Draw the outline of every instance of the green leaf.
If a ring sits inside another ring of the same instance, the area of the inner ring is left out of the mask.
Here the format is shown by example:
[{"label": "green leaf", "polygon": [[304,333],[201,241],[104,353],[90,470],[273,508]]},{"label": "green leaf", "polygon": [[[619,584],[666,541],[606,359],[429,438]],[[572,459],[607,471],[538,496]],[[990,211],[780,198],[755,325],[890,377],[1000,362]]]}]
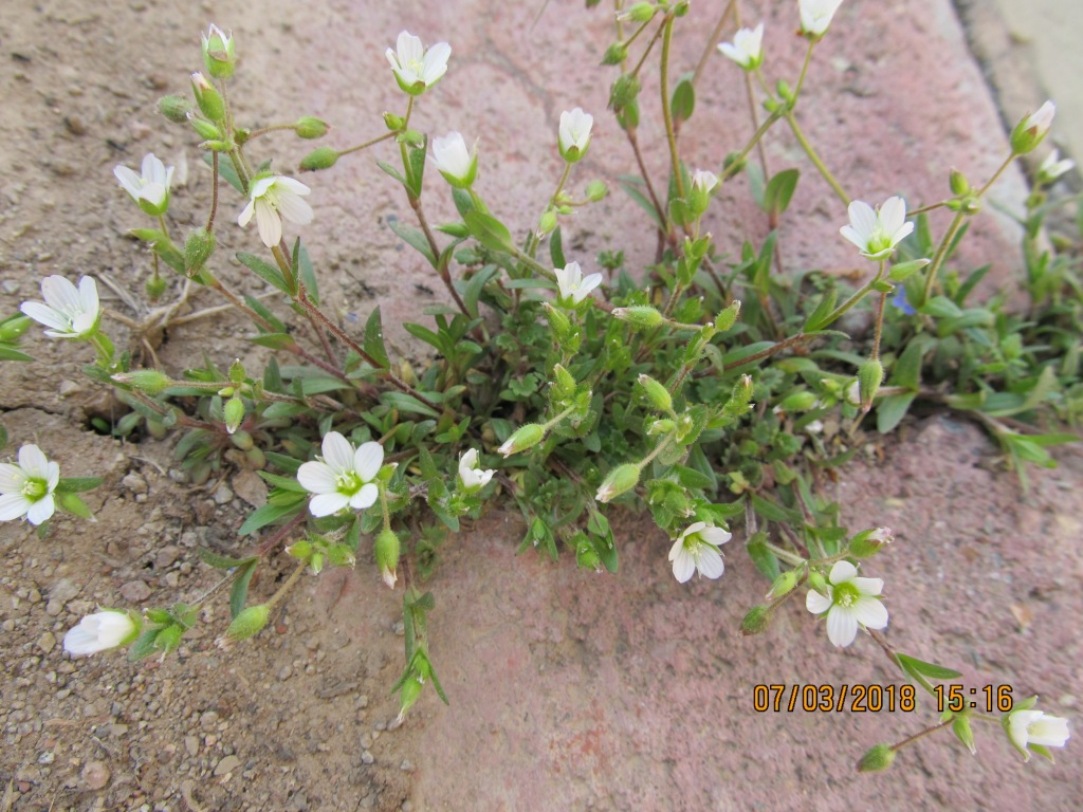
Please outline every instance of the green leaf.
[{"label": "green leaf", "polygon": [[0,360],[17,361],[34,361],[33,357],[15,349],[9,345],[4,344],[0,344]]},{"label": "green leaf", "polygon": [[914,391],[900,394],[892,395],[883,398],[877,405],[877,429],[882,434],[886,434],[894,430],[902,420],[916,396]]},{"label": "green leaf", "polygon": [[215,553],[206,548],[202,548],[198,551],[199,559],[212,568],[227,570],[242,566],[259,560],[259,556],[249,556],[242,558],[233,558]]},{"label": "green leaf", "polygon": [[246,267],[250,269],[265,281],[284,293],[290,294],[291,292],[279,269],[255,255],[243,252],[236,255],[237,259]]},{"label": "green leaf", "polygon": [[781,214],[787,209],[796,188],[800,174],[799,169],[792,168],[776,173],[767,184],[764,195],[764,209],[769,215],[776,216]]},{"label": "green leaf", "polygon": [[248,339],[254,344],[276,350],[286,349],[294,346],[295,342],[294,338],[288,333],[266,333],[253,336]]},{"label": "green leaf", "polygon": [[304,506],[304,500],[302,499],[283,505],[265,504],[250,514],[237,532],[241,535],[253,534],[263,527],[300,512]]},{"label": "green leaf", "polygon": [[771,552],[767,545],[767,533],[760,531],[753,535],[746,544],[746,549],[755,566],[764,576],[773,582],[778,576],[780,571],[777,558]]},{"label": "green leaf", "polygon": [[66,478],[60,479],[55,489],[55,493],[76,493],[94,489],[101,485],[102,479],[99,477],[80,477],[76,478]]},{"label": "green leaf", "polygon": [[367,354],[373,358],[381,368],[387,369],[390,365],[383,338],[381,310],[378,305],[370,314],[366,322],[363,344],[363,348]]},{"label": "green leaf", "polygon": [[84,519],[92,519],[93,515],[88,506],[75,493],[60,493],[57,498],[58,505],[64,510],[74,515]]},{"label": "green leaf", "polygon": [[914,673],[940,680],[958,679],[962,676],[961,672],[932,663],[926,662],[910,656],[896,652],[895,657],[900,666],[909,673]]},{"label": "green leaf", "polygon": [[550,235],[549,246],[551,260],[554,268],[564,268],[567,264],[563,249],[561,226],[557,226]]},{"label": "green leaf", "polygon": [[619,179],[620,185],[629,196],[647,213],[658,228],[664,229],[665,225],[659,218],[659,214],[653,203],[641,189],[646,187],[641,178],[635,176],[621,175]]},{"label": "green leaf", "polygon": [[514,253],[514,247],[510,233],[504,224],[494,217],[477,209],[473,209],[464,213],[464,220],[472,235],[484,246],[492,250],[510,253]]},{"label": "green leaf", "polygon": [[462,287],[462,297],[464,305],[472,317],[478,317],[478,301],[485,285],[498,274],[500,269],[494,265],[487,265],[470,277]]},{"label": "green leaf", "polygon": [[693,82],[694,74],[686,73],[679,78],[673,93],[671,103],[671,110],[673,118],[678,122],[686,121],[692,117],[695,106],[695,91]]},{"label": "green leaf", "polygon": [[381,402],[385,403],[403,412],[419,414],[439,419],[439,413],[413,396],[404,392],[390,391],[383,393],[380,397]]},{"label": "green leaf", "polygon": [[423,232],[400,222],[397,217],[389,216],[386,221],[391,230],[408,244],[424,256],[435,269],[437,260]]},{"label": "green leaf", "polygon": [[377,161],[378,167],[391,177],[403,185],[403,187],[409,189],[406,179],[401,175],[397,168],[383,161]]},{"label": "green leaf", "polygon": [[318,282],[307,250],[298,236],[295,241],[293,251],[293,263],[295,276],[299,279],[309,297],[314,304],[319,305]]},{"label": "green leaf", "polygon": [[259,563],[259,557],[255,557],[252,561],[242,566],[234,581],[230,591],[230,608],[231,618],[235,618],[242,612],[245,607],[249,585]]},{"label": "green leaf", "polygon": [[308,493],[297,479],[292,477],[285,477],[261,470],[256,472],[263,480],[276,487],[286,491],[303,494]]},{"label": "green leaf", "polygon": [[804,328],[805,332],[817,330],[828,325],[828,318],[834,310],[838,294],[837,288],[832,287],[823,296],[814,311],[807,318]]}]

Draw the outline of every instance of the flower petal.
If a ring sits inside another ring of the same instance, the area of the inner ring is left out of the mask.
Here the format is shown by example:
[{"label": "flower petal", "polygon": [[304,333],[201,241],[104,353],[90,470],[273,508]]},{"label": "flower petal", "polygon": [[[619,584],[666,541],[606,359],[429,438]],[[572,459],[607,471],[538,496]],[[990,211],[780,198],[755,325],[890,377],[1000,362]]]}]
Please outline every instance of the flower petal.
[{"label": "flower petal", "polygon": [[315,517],[319,518],[331,515],[346,507],[349,503],[350,497],[344,494],[335,492],[321,494],[314,496],[310,502],[310,513]]},{"label": "flower petal", "polygon": [[18,454],[19,467],[25,472],[28,477],[43,480],[47,479],[49,474],[49,462],[47,458],[36,444],[28,444],[21,447]]},{"label": "flower petal", "polygon": [[876,596],[880,595],[883,589],[884,583],[883,579],[862,577],[856,577],[851,580],[862,595],[869,596]]},{"label": "flower petal", "polygon": [[327,464],[317,461],[311,461],[302,464],[297,471],[297,478],[302,487],[308,492],[316,494],[327,494],[337,492],[336,474]]},{"label": "flower petal", "polygon": [[25,483],[27,478],[25,473],[19,466],[5,463],[0,463],[0,494],[11,494],[20,493],[22,488]]},{"label": "flower petal", "polygon": [[846,647],[853,643],[857,633],[858,623],[851,609],[836,605],[831,608],[827,617],[827,632],[830,641],[837,647]]},{"label": "flower petal", "polygon": [[323,440],[321,449],[324,460],[336,474],[354,471],[354,449],[351,443],[340,433],[336,431],[329,431]]},{"label": "flower petal", "polygon": [[710,526],[703,529],[698,534],[701,539],[708,544],[717,547],[730,541],[732,537],[731,533],[719,527]]},{"label": "flower petal", "polygon": [[375,479],[383,463],[384,451],[381,444],[371,441],[362,444],[357,450],[352,460],[353,468],[364,482],[370,482]]},{"label": "flower petal", "polygon": [[0,521],[12,521],[19,518],[25,514],[31,506],[30,502],[25,496],[20,493],[12,493],[0,495]]},{"label": "flower petal", "polygon": [[262,199],[257,199],[254,204],[258,231],[262,242],[268,247],[278,246],[282,238],[282,226],[280,217],[274,207]]},{"label": "flower petal", "polygon": [[853,579],[857,574],[857,569],[853,564],[845,560],[840,560],[834,564],[829,574],[828,580],[832,584],[839,584]]},{"label": "flower petal", "polygon": [[30,523],[36,526],[41,524],[53,516],[55,509],[55,500],[52,494],[48,494],[32,503],[27,511],[27,518]]},{"label": "flower petal", "polygon": [[717,579],[724,573],[724,561],[717,549],[709,545],[704,544],[699,547],[699,553],[697,563],[697,568],[702,576],[712,579]]},{"label": "flower petal", "polygon": [[682,546],[676,550],[676,555],[671,550],[671,559],[673,562],[673,570],[675,578],[681,583],[686,583],[692,576],[696,568],[693,556]]},{"label": "flower petal", "polygon": [[818,615],[828,611],[833,606],[833,599],[815,590],[810,590],[806,597],[806,608],[812,613]]},{"label": "flower petal", "polygon": [[297,225],[304,225],[309,223],[313,220],[314,214],[310,205],[298,194],[291,192],[280,193],[278,201],[278,210],[281,217]]},{"label": "flower petal", "polygon": [[377,486],[370,482],[361,487],[350,499],[349,503],[351,508],[358,510],[365,509],[372,506],[376,501],[379,494],[379,490]]},{"label": "flower petal", "polygon": [[878,630],[885,628],[888,624],[888,613],[882,602],[872,597],[861,597],[855,603],[851,610],[857,622],[868,628]]}]

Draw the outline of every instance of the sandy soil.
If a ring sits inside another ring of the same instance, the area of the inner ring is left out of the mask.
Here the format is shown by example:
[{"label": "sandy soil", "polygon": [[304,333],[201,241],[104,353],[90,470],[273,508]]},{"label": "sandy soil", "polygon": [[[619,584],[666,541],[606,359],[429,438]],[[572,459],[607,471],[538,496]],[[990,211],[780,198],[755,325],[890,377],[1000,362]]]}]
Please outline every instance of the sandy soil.
[{"label": "sandy soil", "polygon": [[[117,406],[82,374],[81,348],[45,341],[35,332],[26,343],[36,363],[0,365],[0,416],[15,446],[37,441],[69,476],[102,475],[104,486],[88,495],[97,523],[60,518],[43,540],[18,523],[0,526],[0,731],[0,810],[713,809],[1075,809],[1083,787],[1075,742],[1053,764],[1023,764],[994,727],[979,731],[978,759],[941,735],[903,753],[900,769],[881,777],[858,776],[852,765],[867,746],[918,731],[935,714],[756,714],[751,691],[756,683],[899,683],[868,638],[840,655],[796,603],[764,637],[742,638],[738,621],[766,588],[740,549],[730,550],[723,580],[676,585],[665,562],[668,541],[628,520],[621,522],[622,572],[603,577],[513,552],[522,531],[514,517],[492,514],[452,543],[434,580],[433,653],[452,704],[443,708],[428,694],[401,728],[391,687],[401,665],[400,609],[369,565],[306,579],[256,643],[224,652],[213,645],[226,609],[212,602],[203,627],[173,658],[131,665],[117,655],[72,661],[59,650],[64,631],[93,608],[191,601],[214,584],[214,574],[195,560],[198,546],[234,554],[249,548],[234,532],[261,494],[251,470],[229,465],[202,486],[186,484],[176,468],[171,439],[124,444],[88,430],[90,417],[118,418]],[[524,227],[539,203],[523,191],[552,186],[559,163],[550,144],[560,110],[582,104],[600,120],[585,178],[631,172],[631,156],[604,112],[606,85],[589,72],[608,40],[604,15],[554,0],[534,27],[535,3],[321,3],[203,4],[13,0],[0,6],[0,81],[6,92],[0,139],[0,313],[14,312],[47,274],[94,274],[123,292],[140,290],[150,270],[146,255],[123,235],[141,220],[110,174],[116,162],[135,166],[147,150],[190,168],[171,215],[181,230],[193,224],[209,182],[188,132],[159,123],[153,104],[165,92],[186,92],[187,73],[198,67],[198,33],[211,20],[237,33],[244,67],[235,92],[243,112],[264,124],[310,112],[333,120],[337,146],[379,133],[378,113],[401,105],[382,53],[401,28],[453,43],[452,70],[418,115],[436,134],[455,128],[481,137],[483,195]],[[946,414],[908,422],[897,440],[855,462],[826,493],[844,501],[849,522],[894,527],[899,540],[875,567],[888,581],[892,642],[905,651],[957,666],[970,686],[1011,684],[1018,698],[1041,692],[1043,708],[1076,721],[1083,692],[1081,522],[1083,462],[1069,451],[1060,470],[1035,474],[1029,494],[999,468],[995,448],[977,429]],[[817,62],[806,118],[829,163],[876,200],[898,190],[915,202],[941,196],[952,164],[978,177],[995,167],[1004,134],[947,0],[848,0]],[[385,223],[410,212],[366,156],[314,181],[317,220],[308,233],[325,295],[349,326],[380,304],[394,344],[411,352],[398,323],[441,295]],[[783,225],[786,263],[846,270],[851,250],[835,239],[839,205],[810,173]],[[163,368],[176,373],[205,352],[219,363],[262,357],[244,342],[245,325],[227,315],[152,338]],[[705,161],[739,138],[743,92],[717,64],[721,78],[704,91],[687,144]],[[617,192],[571,239],[586,259],[602,248],[623,247],[638,268],[654,250],[630,203]],[[994,262],[993,279],[1008,284],[1017,266],[1016,234],[1005,219],[979,219],[965,262]],[[732,242],[763,225],[737,182],[713,228]],[[792,3],[763,4],[769,30],[792,30]],[[799,44],[781,36],[776,57],[780,76],[799,65]],[[768,153],[775,169],[798,162],[792,143],[780,138]],[[139,319],[141,298],[107,294],[109,309]],[[1008,206],[1022,198],[1021,176],[1010,173],[996,194]],[[254,238],[224,228],[222,258]],[[282,166],[298,160],[310,145],[282,140]],[[272,594],[280,560],[262,571],[256,594]],[[223,259],[222,274],[261,292]],[[698,57],[698,42],[681,55],[683,70]],[[696,7],[705,30],[716,10]],[[192,310],[219,304],[199,293]],[[647,148],[660,133],[645,125]]]}]

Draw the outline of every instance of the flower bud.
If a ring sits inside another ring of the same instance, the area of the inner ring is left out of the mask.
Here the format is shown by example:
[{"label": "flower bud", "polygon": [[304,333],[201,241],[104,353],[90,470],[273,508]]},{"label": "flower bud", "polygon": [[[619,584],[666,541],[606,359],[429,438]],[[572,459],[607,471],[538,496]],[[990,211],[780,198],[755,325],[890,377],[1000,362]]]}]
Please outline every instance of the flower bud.
[{"label": "flower bud", "polygon": [[225,119],[225,106],[224,101],[219,93],[210,83],[202,73],[196,72],[191,75],[192,87],[197,104],[204,115],[213,122],[219,122]]},{"label": "flower bud", "polygon": [[885,770],[891,766],[895,758],[896,753],[890,745],[886,744],[878,744],[871,748],[861,759],[858,765],[859,772],[873,772]]},{"label": "flower bud", "polygon": [[238,614],[232,621],[225,634],[230,641],[240,641],[254,636],[265,627],[269,619],[271,608],[270,604],[261,604],[247,607]]},{"label": "flower bud", "polygon": [[235,48],[232,35],[227,35],[213,23],[207,33],[201,35],[203,64],[207,71],[212,77],[222,79],[228,78],[233,75],[236,63]]},{"label": "flower bud", "polygon": [[719,313],[715,320],[714,325],[716,331],[720,333],[724,332],[732,328],[740,314],[741,304],[740,300],[734,300],[729,306]]},{"label": "flower bud", "polygon": [[385,528],[377,537],[374,544],[374,551],[377,565],[380,570],[382,578],[388,587],[394,589],[397,579],[397,568],[401,546],[399,538],[390,528]]},{"label": "flower bud", "polygon": [[300,163],[300,171],[316,171],[330,168],[335,165],[341,153],[333,148],[324,146],[314,150],[304,157]]},{"label": "flower bud", "polygon": [[647,2],[638,2],[621,12],[620,19],[633,22],[644,23],[652,19],[658,8],[655,3]]},{"label": "flower bud", "polygon": [[812,589],[822,594],[827,595],[828,593],[828,589],[826,580],[822,573],[816,570],[809,570],[807,581]]},{"label": "flower bud", "polygon": [[245,408],[243,400],[239,397],[235,395],[224,404],[224,415],[225,425],[228,433],[232,435],[239,427],[243,421],[245,416]]},{"label": "flower bud", "polygon": [[307,563],[313,552],[313,545],[311,541],[307,539],[302,539],[295,542],[286,548],[286,552],[291,556],[296,558],[301,561]]},{"label": "flower bud", "polygon": [[402,117],[390,112],[385,112],[383,118],[385,125],[389,131],[396,132],[404,128],[405,121]]},{"label": "flower bud", "polygon": [[627,46],[623,43],[618,42],[610,45],[606,50],[601,65],[618,65],[624,61],[627,57]]},{"label": "flower bud", "polygon": [[882,527],[857,533],[850,541],[849,550],[852,555],[859,558],[866,558],[876,554],[885,545],[895,540],[891,530]]},{"label": "flower bud", "polygon": [[795,588],[798,580],[798,573],[793,570],[788,570],[780,574],[774,581],[769,592],[766,596],[768,600],[774,600],[787,594]]},{"label": "flower bud", "polygon": [[596,493],[596,500],[603,503],[607,503],[618,496],[634,488],[638,483],[640,476],[640,466],[633,463],[626,463],[613,468]]},{"label": "flower bud", "polygon": [[499,447],[498,452],[505,457],[528,449],[538,444],[545,438],[545,428],[539,424],[525,424],[515,432]]},{"label": "flower bud", "polygon": [[400,719],[415,704],[421,693],[423,688],[423,681],[419,674],[411,674],[403,683],[400,689]]},{"label": "flower bud", "polygon": [[631,306],[616,308],[611,311],[613,317],[629,322],[635,327],[648,329],[661,326],[665,320],[662,314],[655,308],[648,306]]},{"label": "flower bud", "polygon": [[870,359],[863,363],[858,372],[859,391],[861,398],[861,407],[864,412],[869,410],[882,382],[884,372],[881,362],[877,359]]},{"label": "flower bud", "polygon": [[565,400],[575,395],[576,383],[575,379],[567,369],[558,363],[553,370],[554,375],[552,389],[552,396],[554,400]]},{"label": "flower bud", "polygon": [[188,121],[199,136],[205,140],[221,140],[222,136],[221,130],[215,124],[197,116],[194,112],[190,112],[187,117]]},{"label": "flower bud", "polygon": [[164,294],[167,288],[167,281],[161,276],[154,273],[146,282],[144,286],[145,293],[152,302],[158,301]]},{"label": "flower bud", "polygon": [[152,396],[159,394],[171,385],[171,379],[159,370],[146,369],[113,375],[112,380],[119,384],[126,385]]},{"label": "flower bud", "polygon": [[789,395],[780,402],[777,408],[778,411],[790,413],[807,411],[815,406],[817,399],[815,393],[807,390],[802,390]]},{"label": "flower bud", "polygon": [[970,719],[968,716],[956,716],[952,723],[952,730],[955,735],[968,749],[972,755],[976,755],[976,747],[973,732],[971,728]]},{"label": "flower bud", "polygon": [[1037,111],[1031,114],[1017,124],[1010,136],[1010,142],[1013,153],[1019,155],[1028,153],[1037,147],[1048,133],[1055,115],[1055,107],[1052,101],[1046,101]]},{"label": "flower bud", "polygon": [[769,611],[766,606],[758,605],[751,608],[744,617],[741,624],[741,630],[743,635],[750,635],[760,633],[766,629],[769,619]]},{"label": "flower bud", "polygon": [[638,379],[638,383],[643,387],[645,393],[652,406],[656,409],[662,412],[670,413],[673,407],[672,398],[669,392],[662,383],[651,377],[645,374],[641,374]]},{"label": "flower bud", "polygon": [[609,108],[618,113],[636,101],[641,87],[639,80],[633,74],[623,74],[612,84],[609,102]]},{"label": "flower bud", "polygon": [[605,198],[608,194],[608,188],[604,181],[598,180],[594,180],[589,182],[586,188],[586,196],[589,202],[598,202]]},{"label": "flower bud", "polygon": [[161,98],[158,103],[158,108],[160,113],[169,120],[175,123],[185,123],[191,110],[191,106],[187,99],[179,95],[168,95]]},{"label": "flower bud", "polygon": [[303,116],[298,120],[294,126],[295,132],[300,138],[307,139],[314,139],[323,137],[330,129],[328,124],[321,119],[311,116]]},{"label": "flower bud", "polygon": [[965,175],[958,170],[952,168],[949,178],[949,185],[951,190],[954,195],[961,196],[968,194],[971,189],[970,184]]},{"label": "flower bud", "polygon": [[338,567],[347,566],[352,567],[356,564],[356,559],[348,544],[335,544],[328,547],[326,552],[328,561],[332,566]]},{"label": "flower bud", "polygon": [[557,216],[555,211],[551,209],[547,209],[539,219],[538,230],[541,235],[546,235],[552,233],[555,229],[557,225]]},{"label": "flower bud", "polygon": [[185,243],[184,250],[185,273],[190,277],[196,276],[202,269],[216,248],[216,239],[214,233],[203,227],[199,227],[190,233]]}]

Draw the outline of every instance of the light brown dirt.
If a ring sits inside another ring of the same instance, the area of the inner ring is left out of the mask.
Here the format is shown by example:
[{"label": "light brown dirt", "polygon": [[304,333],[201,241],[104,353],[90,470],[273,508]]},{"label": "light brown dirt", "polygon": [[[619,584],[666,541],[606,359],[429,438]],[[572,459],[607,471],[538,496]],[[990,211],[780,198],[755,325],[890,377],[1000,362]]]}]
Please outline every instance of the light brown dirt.
[{"label": "light brown dirt", "polygon": [[[901,754],[899,768],[881,777],[859,776],[852,766],[865,747],[916,732],[936,715],[754,713],[751,692],[755,683],[898,683],[869,638],[839,654],[796,601],[762,637],[740,637],[739,619],[767,588],[734,542],[722,581],[676,585],[666,563],[667,540],[629,520],[619,523],[622,572],[603,577],[513,552],[523,530],[515,519],[494,513],[452,543],[434,580],[433,655],[452,704],[445,709],[427,694],[401,728],[390,689],[401,666],[400,606],[363,557],[356,573],[307,578],[256,643],[221,652],[213,643],[226,609],[212,600],[203,626],[174,657],[131,666],[119,655],[72,661],[60,652],[62,633],[94,607],[195,600],[216,578],[194,558],[197,546],[237,554],[249,545],[234,532],[250,509],[245,471],[227,467],[199,488],[176,481],[171,439],[126,445],[86,430],[90,415],[117,415],[110,398],[82,375],[82,348],[43,340],[35,330],[26,343],[36,363],[0,365],[0,416],[15,446],[37,441],[69,476],[100,475],[105,484],[87,496],[97,523],[60,518],[43,540],[19,523],[0,526],[0,784],[0,810],[713,809],[1075,809],[1083,789],[1076,741],[1050,764],[1022,764],[993,725],[978,730],[978,759],[940,735]],[[597,116],[595,142],[580,181],[603,176],[615,191],[596,219],[578,218],[568,232],[586,265],[601,248],[625,248],[634,272],[651,260],[654,244],[615,180],[634,166],[618,129],[604,112],[608,81],[592,70],[607,42],[607,17],[578,3],[551,2],[535,26],[536,3],[458,2],[196,4],[15,0],[0,6],[0,85],[6,89],[0,144],[0,313],[14,312],[47,274],[93,274],[137,293],[149,274],[149,260],[124,234],[142,221],[111,177],[116,162],[135,166],[147,150],[190,168],[171,215],[182,230],[197,222],[209,180],[188,132],[160,123],[153,104],[165,92],[186,92],[187,74],[198,67],[198,33],[211,20],[236,32],[243,62],[234,95],[245,114],[264,123],[315,113],[334,122],[333,145],[353,143],[380,132],[379,113],[402,105],[382,53],[401,28],[453,43],[452,69],[418,111],[418,127],[481,138],[481,194],[521,229],[528,228],[560,171],[552,143],[560,111],[580,104]],[[1079,669],[1083,574],[1079,545],[1083,467],[1071,451],[1060,470],[1037,474],[1026,496],[978,430],[947,415],[935,415],[906,425],[898,442],[851,465],[824,494],[841,500],[853,526],[892,525],[899,539],[869,570],[886,578],[893,645],[963,669],[967,685],[1009,684],[1019,697],[1041,692],[1043,709],[1076,720],[1083,687]],[[996,167],[1004,141],[993,106],[947,0],[847,1],[816,59],[802,116],[828,163],[869,201],[902,191],[914,205],[942,197],[953,164],[977,179]],[[437,285],[385,225],[410,210],[366,155],[313,180],[316,221],[307,231],[326,299],[350,326],[379,302],[395,348],[412,351],[397,323],[442,298]],[[850,270],[853,251],[836,236],[843,209],[809,170],[782,225],[785,266]],[[716,57],[685,142],[697,160],[716,163],[747,131],[736,71]],[[223,366],[237,356],[258,364],[239,319],[220,317],[171,331],[157,348],[164,369],[176,373],[206,353]],[[1005,217],[978,219],[962,265],[994,262],[994,279],[1008,284],[1018,270],[1017,235]],[[712,229],[730,251],[767,231],[740,181],[726,190]],[[764,4],[773,75],[794,75],[801,55],[791,2]],[[773,168],[803,164],[790,141],[780,137],[767,152]],[[1015,207],[1024,191],[1019,175],[1010,172],[994,196]],[[693,30],[709,30],[719,3],[695,3]],[[224,226],[222,257],[255,239]],[[703,43],[684,39],[677,70],[692,67]],[[298,160],[310,145],[281,140],[282,167]],[[264,570],[253,590],[271,595],[281,560]],[[660,164],[658,125],[645,123],[642,140]],[[120,297],[108,295],[110,309],[137,317]],[[433,203],[434,221],[451,214],[446,201]],[[222,259],[223,275],[239,284],[242,277]],[[219,304],[200,292],[193,308]]]}]

